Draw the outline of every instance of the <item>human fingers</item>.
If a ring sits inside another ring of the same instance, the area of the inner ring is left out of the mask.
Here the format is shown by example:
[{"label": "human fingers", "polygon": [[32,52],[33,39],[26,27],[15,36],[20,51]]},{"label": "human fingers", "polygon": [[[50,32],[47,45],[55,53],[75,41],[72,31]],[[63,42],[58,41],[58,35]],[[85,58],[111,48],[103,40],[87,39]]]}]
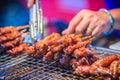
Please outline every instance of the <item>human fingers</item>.
[{"label": "human fingers", "polygon": [[[92,19],[90,21],[89,27],[87,28],[86,33],[88,35],[92,34],[92,35],[97,35],[97,34],[99,35],[99,32],[100,32],[100,35],[101,33],[106,31],[109,30],[109,27],[110,26],[108,22],[110,21],[107,19],[108,17],[105,13],[101,13],[101,12],[93,12],[93,14],[90,17],[89,19]],[[100,30],[97,30],[97,29],[100,29]],[[95,32],[93,32],[95,30]],[[97,31],[99,31],[97,32]],[[95,29],[96,29],[96,30]]]},{"label": "human fingers", "polygon": [[84,33],[88,26],[90,21],[91,20],[86,17],[84,17],[76,27],[75,32],[75,34]]},{"label": "human fingers", "polygon": [[92,33],[93,29],[90,29],[92,28],[88,26],[88,28],[87,28],[85,33],[86,35],[90,35]]},{"label": "human fingers", "polygon": [[96,21],[96,26],[93,31],[92,34],[94,36],[98,36],[104,32],[108,31],[110,28],[110,24],[106,21],[108,20],[103,19],[99,20],[97,23]]},{"label": "human fingers", "polygon": [[28,8],[31,8],[33,6],[34,2],[34,0],[27,0],[27,4]]},{"label": "human fingers", "polygon": [[66,29],[63,31],[62,32],[63,35],[67,34],[67,30],[69,29]]},{"label": "human fingers", "polygon": [[75,17],[71,20],[67,29],[63,31],[63,34],[68,34],[76,32],[75,31],[75,29],[78,24],[81,20],[82,19],[82,15],[80,11]]},{"label": "human fingers", "polygon": [[93,31],[97,25],[97,21],[96,21],[92,19],[93,20],[90,20],[88,28],[86,30],[85,34],[87,35],[91,35]]},{"label": "human fingers", "polygon": [[99,25],[96,27],[95,27],[92,33],[92,36],[97,36],[101,35],[103,31],[103,27]]}]

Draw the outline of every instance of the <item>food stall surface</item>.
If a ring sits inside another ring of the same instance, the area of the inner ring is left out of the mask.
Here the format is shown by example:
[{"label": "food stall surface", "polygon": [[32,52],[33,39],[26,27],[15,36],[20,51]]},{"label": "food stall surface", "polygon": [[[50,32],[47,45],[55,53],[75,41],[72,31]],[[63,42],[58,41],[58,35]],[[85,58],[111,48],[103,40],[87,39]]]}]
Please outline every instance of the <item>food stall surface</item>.
[{"label": "food stall surface", "polygon": [[[14,57],[7,55],[0,55],[0,80],[29,80],[79,80],[77,79],[81,80],[85,80],[87,79],[91,80],[95,79],[99,79],[103,76],[88,77],[82,76],[77,76],[72,73],[72,69],[70,68],[66,68],[68,69],[63,68],[59,63],[59,62],[52,61],[50,62],[46,62],[41,59],[35,59],[31,57],[27,56],[27,54],[25,53],[23,54],[21,54],[15,57]],[[120,52],[118,51],[116,51],[112,50],[99,47],[95,47],[91,46],[90,48],[96,49],[95,50],[98,56],[103,57],[110,56],[108,55],[115,54],[120,55]]]}]

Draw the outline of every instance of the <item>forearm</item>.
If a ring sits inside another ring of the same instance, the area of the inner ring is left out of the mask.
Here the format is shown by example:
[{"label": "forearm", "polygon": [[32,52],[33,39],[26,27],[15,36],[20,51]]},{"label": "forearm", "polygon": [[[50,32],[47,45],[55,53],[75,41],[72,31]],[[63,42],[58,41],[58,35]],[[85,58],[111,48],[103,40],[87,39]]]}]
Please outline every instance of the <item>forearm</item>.
[{"label": "forearm", "polygon": [[114,28],[115,29],[120,29],[120,8],[116,9],[114,9],[110,10],[110,12],[112,15],[115,21]]}]

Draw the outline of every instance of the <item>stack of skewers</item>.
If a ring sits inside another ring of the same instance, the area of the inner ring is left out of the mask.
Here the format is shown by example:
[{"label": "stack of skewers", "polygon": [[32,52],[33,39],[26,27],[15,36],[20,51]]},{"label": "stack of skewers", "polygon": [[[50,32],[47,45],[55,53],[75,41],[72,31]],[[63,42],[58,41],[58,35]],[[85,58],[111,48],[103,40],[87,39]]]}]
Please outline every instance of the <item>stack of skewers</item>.
[{"label": "stack of skewers", "polygon": [[26,32],[26,26],[18,27],[17,28],[10,26],[12,27],[0,28],[0,54],[6,53],[7,54],[12,55],[16,55],[23,52],[23,51],[27,50],[28,54],[33,57],[36,58],[43,58],[43,60],[48,61],[59,61],[62,66],[66,68],[68,67],[72,67],[74,71],[73,73],[77,75],[84,76],[98,76],[102,75],[103,76],[107,79],[120,79],[120,56],[114,54],[107,57],[102,58],[98,57],[94,51],[86,47],[91,44],[91,40],[94,38],[91,36],[85,36],[81,34],[75,35],[76,34],[72,34],[61,36],[60,34],[56,33],[54,33],[48,36],[43,40],[38,41],[34,46],[30,46],[27,44],[23,42],[25,38],[26,37],[22,37],[22,34],[28,34],[28,32]]},{"label": "stack of skewers", "polygon": [[29,33],[25,31],[27,30],[25,29],[29,26],[20,26],[16,28],[12,26],[8,26],[10,27],[0,28],[0,54],[3,54],[16,55],[19,53],[23,52],[25,50],[25,46],[26,47],[29,45],[24,43],[23,42],[25,38],[25,35],[23,38],[22,35],[23,34],[27,35]]},{"label": "stack of skewers", "polygon": [[68,67],[72,67],[74,71],[73,73],[77,75],[84,76],[103,76],[103,79],[120,79],[120,56],[114,54],[107,57],[103,58],[98,57],[94,51],[86,47],[91,44],[91,42],[92,36],[85,36],[81,34],[75,35],[76,34],[72,34],[61,36],[61,35],[57,33],[54,33],[49,36],[48,36],[43,40],[38,41],[35,45],[27,48],[28,54],[33,57],[36,58],[42,58],[46,61],[52,61],[50,60],[59,61],[62,66],[67,68]]}]

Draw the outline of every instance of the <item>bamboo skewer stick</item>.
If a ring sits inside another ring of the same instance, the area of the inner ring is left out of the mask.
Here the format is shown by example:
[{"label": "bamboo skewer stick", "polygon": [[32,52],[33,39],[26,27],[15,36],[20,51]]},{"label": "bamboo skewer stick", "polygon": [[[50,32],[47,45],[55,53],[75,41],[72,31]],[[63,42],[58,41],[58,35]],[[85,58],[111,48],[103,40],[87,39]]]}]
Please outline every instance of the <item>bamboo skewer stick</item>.
[{"label": "bamboo skewer stick", "polygon": [[24,26],[19,26],[15,28],[18,30],[25,29],[29,27],[30,26],[26,25]]}]

